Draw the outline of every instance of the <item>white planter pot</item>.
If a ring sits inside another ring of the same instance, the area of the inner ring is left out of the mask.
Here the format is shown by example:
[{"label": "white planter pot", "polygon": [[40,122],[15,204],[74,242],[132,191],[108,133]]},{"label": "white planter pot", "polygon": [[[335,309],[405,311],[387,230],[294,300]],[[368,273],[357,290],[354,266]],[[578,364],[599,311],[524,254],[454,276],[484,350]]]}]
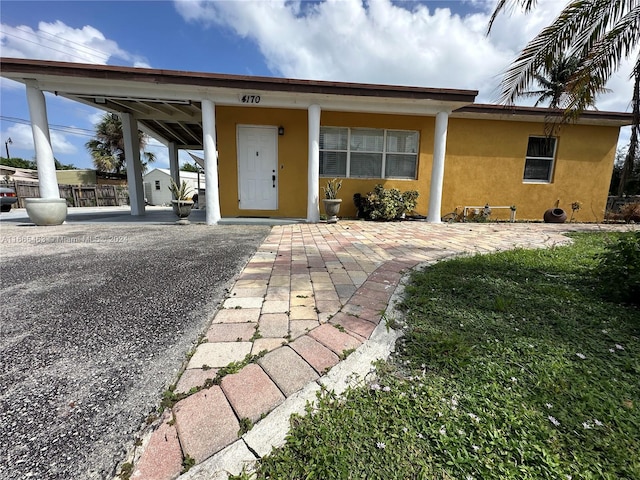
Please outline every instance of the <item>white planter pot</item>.
[{"label": "white planter pot", "polygon": [[184,225],[188,225],[190,223],[188,219],[192,209],[194,202],[192,201],[184,201],[172,200],[172,205],[174,213],[179,217],[178,224]]},{"label": "white planter pot", "polygon": [[327,223],[336,223],[338,220],[337,215],[339,212],[340,206],[342,202],[342,199],[323,199],[324,206],[327,217]]},{"label": "white planter pot", "polygon": [[67,206],[66,199],[56,198],[26,198],[25,201],[26,210],[31,221],[35,224],[41,226],[61,225],[65,221],[67,214]]}]

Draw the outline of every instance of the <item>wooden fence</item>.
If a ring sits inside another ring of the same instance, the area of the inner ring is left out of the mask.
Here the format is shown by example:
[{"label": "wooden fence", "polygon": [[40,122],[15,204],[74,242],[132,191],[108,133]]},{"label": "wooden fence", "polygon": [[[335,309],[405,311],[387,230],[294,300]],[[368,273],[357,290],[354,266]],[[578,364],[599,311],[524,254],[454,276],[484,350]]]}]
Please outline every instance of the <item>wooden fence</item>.
[{"label": "wooden fence", "polygon": [[611,213],[615,213],[619,212],[622,207],[628,204],[635,203],[640,203],[640,196],[636,195],[637,196],[626,196],[622,197],[614,196],[609,196],[608,198],[606,210]]},{"label": "wooden fence", "polygon": [[[67,199],[67,205],[71,207],[119,206],[129,205],[129,199],[127,187],[116,185],[66,185],[60,184],[59,189],[60,197]],[[24,198],[35,198],[39,197],[39,184],[34,182],[14,181],[16,182],[9,182],[8,186],[14,188],[18,197],[17,208],[25,208]]]}]

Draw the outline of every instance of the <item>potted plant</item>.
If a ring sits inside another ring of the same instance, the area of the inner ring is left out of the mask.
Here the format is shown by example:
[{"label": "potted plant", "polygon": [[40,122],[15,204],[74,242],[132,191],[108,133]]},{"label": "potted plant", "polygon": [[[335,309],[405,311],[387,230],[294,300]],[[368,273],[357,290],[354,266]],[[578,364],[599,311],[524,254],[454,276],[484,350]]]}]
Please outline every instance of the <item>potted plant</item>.
[{"label": "potted plant", "polygon": [[339,211],[342,199],[337,198],[338,191],[341,189],[342,181],[335,178],[328,181],[326,187],[322,187],[325,197],[323,200],[325,212],[327,216],[327,223],[337,223],[337,215]]},{"label": "potted plant", "polygon": [[189,216],[194,203],[191,199],[191,195],[194,189],[183,180],[179,186],[173,179],[171,179],[169,189],[174,197],[172,201],[173,211],[180,219],[178,223],[186,224],[190,223],[187,219]]}]

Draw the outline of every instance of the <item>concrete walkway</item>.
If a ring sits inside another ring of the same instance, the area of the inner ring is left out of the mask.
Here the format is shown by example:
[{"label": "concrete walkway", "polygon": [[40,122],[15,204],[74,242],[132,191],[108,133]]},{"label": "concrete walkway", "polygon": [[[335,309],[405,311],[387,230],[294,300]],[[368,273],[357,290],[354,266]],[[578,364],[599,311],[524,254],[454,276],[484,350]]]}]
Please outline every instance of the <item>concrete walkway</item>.
[{"label": "concrete walkway", "polygon": [[[337,224],[302,224],[275,226],[246,266],[220,309],[211,320],[211,326],[189,362],[176,388],[175,393],[195,392],[169,408],[134,454],[134,479],[175,479],[181,474],[185,458],[197,464],[183,478],[226,479],[229,473],[238,474],[243,467],[283,443],[291,413],[302,411],[307,400],[312,401],[320,388],[345,388],[350,373],[367,371],[372,359],[386,356],[393,347],[393,332],[386,340],[387,346],[371,355],[363,355],[369,343],[377,343],[387,330],[383,315],[404,275],[413,267],[461,254],[485,253],[516,248],[544,248],[571,242],[563,233],[570,231],[625,231],[629,226],[525,224],[429,224],[422,222],[381,223],[356,221],[342,221]],[[237,371],[211,384],[220,369],[262,352],[261,356]],[[242,435],[241,428],[254,426]]]}]

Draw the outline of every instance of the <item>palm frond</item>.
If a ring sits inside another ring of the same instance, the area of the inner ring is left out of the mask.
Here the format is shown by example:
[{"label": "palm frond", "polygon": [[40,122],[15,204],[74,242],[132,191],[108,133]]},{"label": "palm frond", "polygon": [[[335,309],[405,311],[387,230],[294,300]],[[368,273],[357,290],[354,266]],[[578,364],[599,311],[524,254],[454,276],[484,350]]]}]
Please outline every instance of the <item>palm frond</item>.
[{"label": "palm frond", "polygon": [[[638,0],[573,0],[560,14],[553,23],[541,31],[534,39],[530,41],[510,67],[505,73],[501,84],[500,103],[512,104],[533,82],[538,71],[551,63],[553,59],[572,52],[579,52],[581,58],[589,58],[589,49],[596,43],[593,39],[596,34],[612,24],[617,25],[622,19],[626,18],[630,11],[637,8]],[[628,25],[633,22],[634,14],[620,25]],[[620,61],[614,62],[616,68]],[[629,41],[630,33],[625,38]],[[605,77],[609,79],[610,73]],[[605,87],[603,82],[600,86]]]},{"label": "palm frond", "polygon": [[489,35],[491,31],[494,22],[497,17],[503,10],[507,9],[512,10],[519,4],[525,13],[529,13],[537,4],[537,0],[499,0],[489,21],[489,22],[486,34]]}]

